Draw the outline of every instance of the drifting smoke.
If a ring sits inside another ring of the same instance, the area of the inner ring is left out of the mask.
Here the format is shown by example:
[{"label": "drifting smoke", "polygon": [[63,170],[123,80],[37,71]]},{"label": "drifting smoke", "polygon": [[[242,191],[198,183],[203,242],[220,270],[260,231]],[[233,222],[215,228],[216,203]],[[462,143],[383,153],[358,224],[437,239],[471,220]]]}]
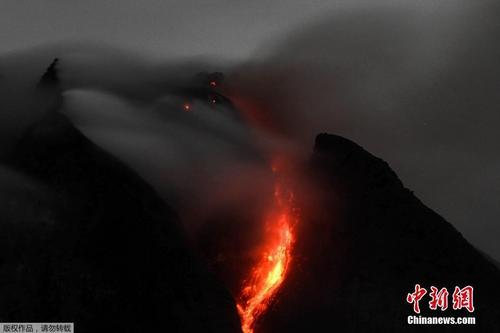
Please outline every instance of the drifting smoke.
[{"label": "drifting smoke", "polygon": [[[59,45],[10,54],[0,58],[1,111],[0,116],[0,155],[5,156],[28,127],[51,112],[61,96],[62,101],[58,111],[65,115],[91,140],[132,167],[179,212],[190,236],[210,258],[223,262],[220,269],[240,282],[244,272],[231,270],[250,265],[240,254],[254,248],[261,238],[263,215],[272,199],[274,183],[268,160],[277,152],[306,157],[318,132],[328,131],[348,137],[390,162],[410,187],[431,206],[436,208],[479,246],[499,256],[498,243],[493,241],[499,229],[493,224],[500,216],[497,205],[500,161],[497,151],[500,133],[495,126],[500,121],[498,89],[500,82],[499,50],[495,48],[500,32],[497,24],[498,6],[489,2],[457,6],[457,2],[420,3],[345,7],[323,21],[298,30],[283,41],[274,43],[253,63],[222,65],[209,61],[188,60],[159,64],[124,51],[97,45]],[[46,69],[56,56],[60,90],[42,92],[35,86]],[[21,189],[42,198],[46,188],[2,167],[2,188],[14,174]],[[227,73],[222,85],[208,89],[201,74],[216,71]],[[231,102],[218,98],[212,103],[212,90],[230,98]],[[229,285],[229,289],[237,291],[238,285]]]},{"label": "drifting smoke", "polygon": [[[202,84],[196,76],[199,72],[207,72],[210,68],[207,64],[191,62],[156,65],[130,53],[110,48],[80,45],[60,46],[29,51],[36,56],[19,53],[4,57],[2,63],[12,71],[2,71],[2,136],[2,150],[5,154],[29,126],[49,113],[53,104],[61,93],[62,103],[59,112],[67,116],[87,137],[131,166],[169,201],[183,208],[195,206],[202,210],[221,204],[216,198],[229,201],[244,196],[252,197],[252,188],[259,188],[259,179],[264,183],[268,172],[266,166],[266,154],[250,129],[239,118],[231,106],[223,103],[212,105],[192,89]],[[47,67],[57,55],[59,60],[56,67],[61,87],[61,91],[41,92],[36,89],[36,84]],[[20,57],[27,57],[29,66],[19,62]],[[190,104],[190,113],[184,112],[183,105]],[[225,193],[218,196],[213,193],[223,188]]]},{"label": "drifting smoke", "polygon": [[235,103],[249,119],[265,127],[290,135],[308,149],[315,135],[320,132],[331,132],[350,138],[389,162],[405,182],[417,195],[451,222],[475,244],[498,258],[500,254],[498,242],[500,211],[497,204],[500,188],[498,143],[500,139],[499,125],[500,49],[498,45],[500,27],[497,22],[500,12],[498,4],[492,1],[471,2],[445,1],[377,2],[339,6],[336,13],[322,21],[298,28],[283,41],[270,45],[261,59],[244,64],[231,72],[229,92]]},{"label": "drifting smoke", "polygon": [[[276,150],[282,151],[287,142],[274,135],[249,126],[230,102],[220,92],[224,84],[219,74],[214,76],[221,82],[207,80],[215,68],[205,62],[189,61],[158,64],[123,51],[102,46],[70,45],[57,45],[10,55],[2,60],[13,71],[4,71],[2,79],[5,88],[11,91],[2,102],[4,135],[3,155],[7,157],[17,141],[32,124],[56,111],[64,115],[89,139],[130,166],[158,192],[176,211],[192,244],[225,281],[230,290],[237,296],[255,256],[255,249],[266,235],[263,225],[267,222],[264,217],[273,204],[274,177],[269,160]],[[5,180],[12,172],[19,180],[17,186],[27,200],[36,194],[35,201],[48,196],[50,189],[40,189],[34,184],[25,190],[26,184],[34,182],[5,168]],[[38,82],[51,62],[58,88],[50,89],[39,89]],[[19,57],[26,57],[29,65],[16,72]],[[7,189],[13,185],[4,182],[2,188]]]}]

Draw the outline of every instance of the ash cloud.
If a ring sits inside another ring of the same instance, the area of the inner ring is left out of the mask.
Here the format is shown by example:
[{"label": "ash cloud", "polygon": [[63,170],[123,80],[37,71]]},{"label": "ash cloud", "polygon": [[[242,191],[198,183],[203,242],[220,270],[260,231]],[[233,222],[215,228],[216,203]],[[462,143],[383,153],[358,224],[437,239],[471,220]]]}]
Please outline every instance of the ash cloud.
[{"label": "ash cloud", "polygon": [[289,135],[307,147],[318,132],[330,132],[348,137],[389,162],[407,185],[427,204],[451,222],[475,245],[498,259],[500,248],[496,239],[500,233],[498,201],[500,184],[498,173],[500,158],[498,153],[500,138],[499,126],[500,48],[497,42],[500,37],[500,6],[492,1],[475,2],[455,1],[435,2],[431,1],[407,2],[378,1],[340,6],[336,12],[323,20],[294,30],[288,37],[265,48],[256,60],[242,65],[232,72],[230,92],[238,105],[249,118],[262,125]]},{"label": "ash cloud", "polygon": [[[497,199],[500,193],[498,142],[500,67],[498,63],[500,29],[496,23],[500,12],[496,2],[434,1],[402,2],[377,1],[373,2],[340,2],[334,13],[321,21],[297,28],[284,38],[270,41],[249,63],[237,64],[209,59],[180,59],[159,63],[129,52],[102,45],[62,44],[7,54],[0,58],[1,117],[0,122],[0,155],[4,156],[29,125],[46,115],[61,95],[61,111],[90,139],[132,167],[168,201],[191,221],[218,215],[226,209],[256,211],[265,206],[272,175],[269,170],[269,151],[287,149],[304,155],[310,152],[314,135],[326,131],[348,137],[389,162],[405,182],[428,205],[439,212],[477,246],[497,258],[500,254],[496,238],[499,233]],[[223,103],[216,111],[191,88],[197,87],[196,73],[222,71],[226,76],[221,92],[231,98],[237,110]],[[61,90],[40,93],[35,87],[46,68],[57,56]],[[180,110],[187,99],[195,111],[186,114]],[[203,230],[203,225],[192,225],[189,230]],[[247,206],[255,201],[255,210]]]},{"label": "ash cloud", "polygon": [[[2,156],[6,157],[29,127],[52,112],[59,112],[68,117],[77,128],[92,141],[133,168],[144,179],[179,213],[189,236],[196,242],[198,233],[207,233],[207,223],[223,216],[228,217],[226,224],[239,225],[238,233],[249,233],[260,228],[260,214],[268,204],[272,195],[273,180],[268,158],[275,139],[256,131],[243,121],[231,104],[218,95],[217,89],[206,89],[203,78],[217,67],[207,61],[198,59],[157,63],[129,52],[101,45],[59,44],[10,54],[3,57],[2,62],[10,70],[3,72],[2,112],[3,122]],[[56,66],[58,86],[50,89],[40,89],[37,85],[44,72],[57,56],[58,60]],[[183,108],[187,103],[190,107],[189,113]],[[218,228],[230,228],[216,223]],[[241,215],[251,217],[242,220]],[[26,63],[18,61],[26,58]]]}]

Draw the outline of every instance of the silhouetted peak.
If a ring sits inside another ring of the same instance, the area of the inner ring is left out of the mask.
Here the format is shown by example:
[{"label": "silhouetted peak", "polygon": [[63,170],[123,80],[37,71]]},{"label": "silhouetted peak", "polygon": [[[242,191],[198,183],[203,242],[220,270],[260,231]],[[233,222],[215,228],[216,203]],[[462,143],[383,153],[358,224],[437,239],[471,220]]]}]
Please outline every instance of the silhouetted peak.
[{"label": "silhouetted peak", "polygon": [[[409,190],[405,187],[387,163],[348,139],[335,135],[321,134],[316,137],[315,147],[307,172],[317,191],[307,207],[301,211],[301,218],[297,231],[294,262],[279,295],[280,300],[268,312],[258,327],[259,332],[307,332],[325,331],[326,326],[338,332],[406,332],[414,329],[406,323],[406,316],[414,314],[411,306],[405,301],[405,297],[417,283],[427,288],[433,284],[449,288],[470,285],[474,287],[474,296],[478,301],[475,315],[480,319],[474,329],[485,332],[500,331],[497,319],[500,314],[497,303],[500,292],[498,285],[500,272],[491,261],[469,244],[453,226],[425,205]],[[418,327],[423,331],[442,332],[443,327]],[[445,315],[466,316],[467,312],[450,310]],[[427,307],[422,309],[422,316],[437,315]],[[307,201],[311,195],[298,193],[300,200]],[[398,319],[394,321],[386,321],[387,315]]]},{"label": "silhouetted peak", "polygon": [[55,58],[42,76],[39,83],[42,86],[50,86],[57,85],[59,82],[58,69],[57,67],[59,60],[58,58]]},{"label": "silhouetted peak", "polygon": [[360,187],[365,187],[374,192],[391,190],[396,191],[404,190],[404,186],[396,174],[385,161],[373,155],[357,144],[350,140],[337,135],[321,133],[316,137],[312,164],[318,168],[320,172],[329,175],[333,173],[338,176],[333,179],[341,182],[336,186],[347,186],[350,192]]}]

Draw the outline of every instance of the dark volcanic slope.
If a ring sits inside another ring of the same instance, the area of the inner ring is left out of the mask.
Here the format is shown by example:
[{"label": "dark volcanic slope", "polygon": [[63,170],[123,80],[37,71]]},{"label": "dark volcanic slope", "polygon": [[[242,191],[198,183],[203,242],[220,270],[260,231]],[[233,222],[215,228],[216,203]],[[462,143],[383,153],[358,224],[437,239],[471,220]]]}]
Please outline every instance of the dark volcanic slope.
[{"label": "dark volcanic slope", "polygon": [[151,188],[134,173],[117,160],[93,144],[68,122],[66,118],[54,112],[30,129],[5,163],[40,183],[43,191],[30,188],[13,190],[2,195],[8,197],[0,206],[0,322],[75,322],[77,332],[240,332],[239,321],[232,298],[222,285],[202,269],[184,245],[182,235],[176,223],[176,217]]},{"label": "dark volcanic slope", "polygon": [[[421,203],[402,183],[386,163],[370,154],[354,143],[338,136],[322,134],[317,137],[315,150],[309,166],[309,175],[319,189],[319,194],[303,213],[292,271],[282,290],[274,307],[261,323],[262,332],[394,332],[418,330],[500,332],[499,282],[500,272],[494,265],[474,248],[444,219]],[[412,314],[412,306],[405,301],[407,293],[412,292],[417,282],[427,289],[432,285],[450,290],[449,309],[444,312],[429,310],[427,294],[421,302],[422,315],[469,316],[467,310],[451,310],[451,296],[454,286],[473,285],[474,290],[477,325],[473,327],[457,326],[410,326],[406,324],[407,316]],[[304,202],[311,198],[300,198]]]}]

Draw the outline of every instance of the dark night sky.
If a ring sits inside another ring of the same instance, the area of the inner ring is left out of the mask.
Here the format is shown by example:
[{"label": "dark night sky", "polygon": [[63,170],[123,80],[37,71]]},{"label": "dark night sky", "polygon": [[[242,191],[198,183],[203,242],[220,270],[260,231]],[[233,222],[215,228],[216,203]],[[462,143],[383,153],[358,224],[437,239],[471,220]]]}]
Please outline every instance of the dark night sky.
[{"label": "dark night sky", "polygon": [[[256,57],[269,57],[271,64],[294,52],[292,59],[319,59],[338,68],[353,68],[349,83],[342,86],[348,94],[346,101],[357,100],[352,115],[340,116],[352,125],[343,128],[327,127],[356,141],[392,164],[408,188],[415,190],[417,196],[458,228],[474,245],[496,258],[500,258],[500,205],[499,106],[496,95],[499,87],[498,40],[498,6],[490,11],[489,1],[480,2],[486,6],[471,10],[457,1],[422,1],[417,4],[413,1],[315,1],[311,0],[267,1],[227,0],[223,1],[107,0],[68,1],[64,0],[1,0],[0,5],[0,53],[63,40],[82,40],[103,42],[134,50],[157,59],[188,56],[205,56],[244,61]],[[364,23],[364,16],[349,20],[350,11],[379,11],[379,7],[418,8],[420,13],[412,23],[419,28],[406,27],[407,20],[398,16],[400,12],[387,10],[381,17],[392,24],[376,32]],[[375,122],[368,109],[383,113],[384,125]],[[362,47],[358,48],[351,39],[360,37]],[[378,43],[371,43],[371,32]]]}]

